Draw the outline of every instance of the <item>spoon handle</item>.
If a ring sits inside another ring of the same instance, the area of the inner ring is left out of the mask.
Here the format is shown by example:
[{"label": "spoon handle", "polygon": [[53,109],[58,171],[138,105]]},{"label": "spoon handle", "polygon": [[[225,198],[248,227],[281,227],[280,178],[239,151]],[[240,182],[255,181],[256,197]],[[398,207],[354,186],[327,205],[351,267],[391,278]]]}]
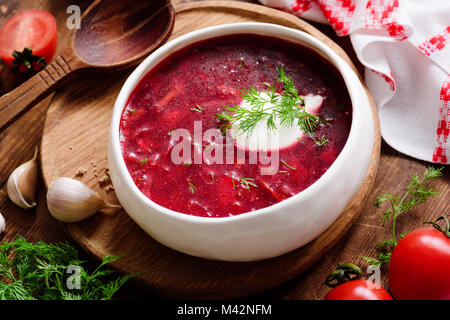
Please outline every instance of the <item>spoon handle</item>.
[{"label": "spoon handle", "polygon": [[0,97],[0,130],[5,126],[11,123],[14,118],[28,109],[40,101],[47,96],[67,79],[74,70],[72,63],[73,59],[67,60],[61,55],[60,55],[44,69],[15,89]]}]

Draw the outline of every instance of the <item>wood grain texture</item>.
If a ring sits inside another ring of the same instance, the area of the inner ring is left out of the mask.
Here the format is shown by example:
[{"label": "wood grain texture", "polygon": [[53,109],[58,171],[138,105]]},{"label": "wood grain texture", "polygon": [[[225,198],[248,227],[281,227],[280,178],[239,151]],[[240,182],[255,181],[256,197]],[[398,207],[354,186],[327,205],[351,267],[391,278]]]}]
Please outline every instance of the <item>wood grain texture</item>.
[{"label": "wood grain texture", "polygon": [[162,43],[166,41],[172,30],[174,19],[174,11],[169,0],[134,0],[128,1],[106,0],[97,0],[82,14],[80,28],[75,32],[73,44],[75,55],[85,62],[90,65],[109,69],[118,65],[125,67],[136,63],[141,60]]},{"label": "wood grain texture", "polygon": [[[15,206],[8,198],[6,194],[6,181],[10,173],[19,165],[32,157],[34,148],[40,144],[47,108],[52,98],[51,95],[29,110],[16,120],[7,128],[0,131],[0,212],[4,215],[6,222],[6,232],[0,236],[0,241],[8,241],[14,239],[18,233],[33,241],[41,240],[48,241],[63,241],[67,238],[57,222],[50,218],[45,203],[45,188],[41,181],[38,187],[38,206],[32,210],[26,211]],[[55,1],[40,0],[32,1],[19,1],[1,0],[0,5],[0,26],[13,15],[27,9],[46,9],[54,15],[58,23],[58,45],[57,54],[61,54],[63,48],[67,47],[69,30],[65,29],[66,9],[72,2],[67,0]],[[14,74],[0,62],[0,92],[3,94],[13,89],[28,78],[26,74]],[[82,10],[86,8],[89,1],[80,2],[79,4]]]},{"label": "wood grain texture", "polygon": [[110,0],[97,1],[93,2],[81,16],[80,28],[69,32],[71,45],[65,47],[64,52],[58,56],[44,69],[13,90],[0,97],[0,129],[10,124],[14,119],[54,91],[83,69],[99,69],[105,72],[126,68],[135,65],[161,44],[166,41],[172,30],[174,21],[174,12],[173,8],[168,0],[149,1],[145,0],[122,1]]},{"label": "wood grain texture", "polygon": [[[372,206],[376,196],[384,191],[401,192],[407,184],[412,173],[421,172],[430,164],[423,161],[416,160],[401,154],[390,147],[386,143],[382,143],[380,164],[372,192],[360,216],[342,239],[319,261],[307,271],[285,284],[251,297],[261,299],[322,299],[329,289],[322,283],[328,273],[332,271],[339,261],[358,263],[362,262],[362,256],[374,256],[376,243],[390,238],[389,228],[381,226],[381,211]],[[45,202],[45,189],[42,182],[39,186],[38,206],[35,210],[25,211],[13,205],[6,196],[4,184],[11,171],[21,163],[32,157],[34,146],[40,142],[46,109],[52,98],[48,98],[24,114],[5,130],[0,130],[0,201],[0,210],[5,217],[7,225],[5,233],[0,236],[0,241],[8,241],[21,234],[33,241],[42,240],[51,242],[69,240],[57,222],[49,215]],[[67,46],[67,29],[65,25],[67,17],[66,8],[73,3],[80,5],[83,12],[90,4],[92,0],[32,0],[0,0],[0,26],[4,23],[8,17],[25,9],[44,9],[50,11],[56,18],[58,25],[58,54]],[[431,183],[441,194],[419,206],[399,219],[399,226],[401,233],[419,227],[423,221],[429,220],[449,211],[450,187],[450,171],[446,166],[443,177]],[[311,23],[343,48],[361,72],[363,68],[356,58],[349,37],[338,37],[330,26]],[[159,297],[156,292],[131,281],[119,293],[121,299],[153,299]],[[0,94],[10,91],[26,79],[24,75],[12,73],[0,63]],[[173,4],[196,2],[196,0],[172,0]],[[249,0],[245,2],[257,3],[257,0]],[[90,75],[85,75],[83,79],[88,80]],[[384,273],[382,279],[387,280]],[[89,259],[92,263],[96,259]]]},{"label": "wood grain texture", "polygon": [[[379,160],[380,140],[378,120],[375,115],[376,138],[373,148],[372,161],[367,177],[361,189],[337,221],[322,235],[304,247],[277,258],[251,263],[227,263],[195,258],[176,252],[159,244],[147,235],[123,212],[112,217],[99,215],[80,223],[64,225],[68,233],[83,248],[96,257],[111,254],[126,253],[126,257],[113,265],[124,273],[145,272],[139,279],[142,283],[156,290],[160,294],[180,298],[234,298],[266,290],[291,279],[304,271],[335,245],[353,223],[362,209],[374,181]],[[115,99],[128,72],[102,79],[98,78],[71,84],[56,96],[49,109],[44,131],[41,151],[43,176],[47,185],[60,176],[76,177],[78,172],[84,172],[78,178],[97,191],[111,202],[117,203],[113,192],[107,193],[101,180],[107,166],[106,152],[110,117]],[[177,14],[172,39],[188,32],[208,26],[243,21],[255,21],[275,23],[305,31],[312,34],[330,46],[351,65],[351,61],[342,49],[310,25],[288,14],[260,6],[209,1],[193,5],[184,5],[177,7]],[[96,81],[102,81],[102,86],[93,87]],[[377,108],[372,104],[374,115]]]},{"label": "wood grain texture", "polygon": [[63,55],[60,55],[43,70],[12,91],[0,97],[0,128],[6,127],[18,116],[50,94],[70,76],[73,68],[67,61],[71,61],[70,59],[66,59]]}]

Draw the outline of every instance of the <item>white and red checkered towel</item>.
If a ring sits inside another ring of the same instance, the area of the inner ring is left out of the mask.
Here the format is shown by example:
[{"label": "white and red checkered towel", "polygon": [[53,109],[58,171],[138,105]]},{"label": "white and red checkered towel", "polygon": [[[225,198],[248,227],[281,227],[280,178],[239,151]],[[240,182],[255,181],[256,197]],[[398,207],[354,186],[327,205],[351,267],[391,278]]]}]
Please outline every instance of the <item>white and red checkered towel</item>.
[{"label": "white and red checkered towel", "polygon": [[449,164],[450,160],[450,40],[450,0],[259,0],[263,4],[293,13],[306,19],[330,24],[339,36],[349,35],[353,46],[361,63],[366,67],[365,78],[368,87],[374,97],[379,109],[382,136],[387,143],[397,150],[412,157],[431,162]]}]

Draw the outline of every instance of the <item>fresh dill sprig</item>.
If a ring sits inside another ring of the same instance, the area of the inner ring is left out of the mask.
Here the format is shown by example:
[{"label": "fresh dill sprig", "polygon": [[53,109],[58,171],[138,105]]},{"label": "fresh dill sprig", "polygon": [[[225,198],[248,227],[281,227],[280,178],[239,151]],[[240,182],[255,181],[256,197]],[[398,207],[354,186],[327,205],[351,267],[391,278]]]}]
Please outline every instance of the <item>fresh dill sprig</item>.
[{"label": "fresh dill sprig", "polygon": [[[378,251],[376,257],[378,258],[374,258],[363,256],[363,259],[371,265],[379,267],[383,267],[385,265],[389,264],[392,252],[396,245],[396,242],[393,240],[386,240],[388,241],[383,241],[379,242],[376,246]],[[401,240],[406,234],[406,233],[399,235],[399,240]]]},{"label": "fresh dill sprig", "polygon": [[291,126],[295,123],[303,131],[309,134],[315,133],[319,125],[328,123],[316,115],[306,112],[305,107],[304,100],[300,97],[292,79],[287,76],[281,67],[277,69],[279,76],[276,81],[283,84],[283,90],[279,94],[274,84],[270,84],[264,83],[268,91],[259,91],[254,87],[241,90],[241,97],[250,105],[250,109],[240,106],[224,106],[227,112],[216,114],[217,119],[222,123],[221,128],[223,132],[229,129],[234,123],[239,122],[239,128],[242,133],[250,134],[258,122],[264,119],[267,121],[267,127],[274,132],[277,128],[276,122],[277,118],[282,126]]},{"label": "fresh dill sprig", "polygon": [[397,192],[394,193],[386,192],[380,195],[376,199],[375,206],[380,209],[383,203],[389,203],[389,207],[383,211],[382,216],[383,225],[389,220],[392,224],[392,239],[378,243],[378,247],[383,250],[377,254],[377,258],[363,257],[370,265],[381,266],[388,264],[390,260],[391,253],[399,241],[404,237],[406,233],[402,234],[397,237],[396,232],[396,221],[399,216],[409,210],[414,206],[417,205],[440,193],[425,184],[428,181],[442,176],[443,167],[438,169],[431,167],[429,167],[424,170],[423,176],[420,176],[416,173],[412,174],[409,184],[408,184],[405,192],[402,196]]},{"label": "fresh dill sprig", "polygon": [[198,105],[197,106],[190,109],[190,111],[194,111],[196,112],[203,113],[203,109]]},{"label": "fresh dill sprig", "polygon": [[377,197],[375,205],[377,208],[381,208],[381,206],[384,202],[388,201],[390,205],[390,208],[385,210],[382,217],[383,223],[390,220],[392,221],[392,239],[396,245],[397,243],[395,233],[396,220],[398,216],[412,208],[412,207],[425,201],[429,198],[439,194],[432,188],[427,186],[425,183],[429,180],[442,176],[442,172],[443,168],[437,169],[428,166],[425,170],[421,178],[416,172],[412,175],[406,191],[404,195],[400,196],[398,192],[391,194],[389,191]]},{"label": "fresh dill sprig", "polygon": [[389,264],[389,263],[391,256],[391,252],[387,252],[389,253],[379,253],[377,254],[377,258],[365,257],[364,255],[364,260],[372,266],[382,267],[385,265]]},{"label": "fresh dill sprig", "polygon": [[[79,259],[77,250],[73,247],[66,243],[51,244],[40,241],[33,244],[19,235],[14,241],[0,243],[0,290],[0,300],[110,300],[125,282],[135,275],[128,275],[107,281],[105,279],[110,279],[113,271],[103,268],[108,264],[118,260],[123,256],[105,256],[99,266],[91,272],[82,266],[87,262]],[[69,266],[77,267],[78,272],[78,280],[72,281]]]},{"label": "fresh dill sprig", "polygon": [[193,195],[196,190],[197,192],[197,187],[189,181],[188,180],[190,190]]},{"label": "fresh dill sprig", "polygon": [[323,136],[319,139],[313,139],[315,143],[319,146],[323,146],[330,141],[324,137],[326,136],[322,135]]},{"label": "fresh dill sprig", "polygon": [[292,170],[296,170],[296,169],[285,162],[286,161],[281,160],[280,162],[282,163],[287,167]]},{"label": "fresh dill sprig", "polygon": [[[389,264],[393,250],[397,245],[398,243],[407,233],[400,234],[397,238],[396,233],[396,221],[397,217],[411,209],[412,207],[425,201],[429,198],[439,194],[432,188],[426,185],[428,181],[442,176],[443,167],[438,169],[431,167],[429,167],[424,170],[423,176],[420,176],[416,173],[412,174],[409,184],[407,185],[405,193],[401,196],[398,192],[391,194],[389,191],[377,197],[375,204],[376,208],[381,208],[382,203],[389,202],[389,208],[384,210],[382,216],[383,226],[387,220],[392,222],[392,238],[388,240],[379,242],[377,245],[377,250],[378,252],[375,258],[363,256],[363,259],[371,266],[382,267]],[[334,272],[330,276],[339,274]],[[341,275],[344,275],[343,271],[338,273]]]},{"label": "fresh dill sprig", "polygon": [[148,159],[146,156],[143,160],[137,162],[142,165],[146,165],[148,163]]},{"label": "fresh dill sprig", "polygon": [[250,190],[250,188],[251,186],[256,188],[258,187],[255,183],[251,182],[257,179],[251,178],[239,178],[239,180],[243,186],[243,188]]}]

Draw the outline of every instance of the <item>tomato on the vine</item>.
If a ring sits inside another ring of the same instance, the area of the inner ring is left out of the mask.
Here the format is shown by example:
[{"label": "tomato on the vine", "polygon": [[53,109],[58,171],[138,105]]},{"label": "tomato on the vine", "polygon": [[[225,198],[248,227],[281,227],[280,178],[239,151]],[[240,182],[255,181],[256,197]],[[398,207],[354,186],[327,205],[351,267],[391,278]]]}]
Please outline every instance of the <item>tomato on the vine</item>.
[{"label": "tomato on the vine", "polygon": [[366,280],[353,280],[341,284],[332,289],[324,298],[326,300],[393,300],[390,294],[383,288],[372,281]]},{"label": "tomato on the vine", "polygon": [[49,12],[42,10],[26,10],[10,18],[0,29],[0,57],[8,67],[12,67],[17,69],[22,72],[32,70],[36,71],[44,67],[46,63],[50,62],[56,52],[57,42],[57,26],[55,18]]},{"label": "tomato on the vine", "polygon": [[397,244],[392,253],[389,265],[388,272],[389,283],[390,289],[395,299],[442,300],[440,299],[450,300],[450,240],[448,226],[447,231],[427,227],[408,232]]}]

